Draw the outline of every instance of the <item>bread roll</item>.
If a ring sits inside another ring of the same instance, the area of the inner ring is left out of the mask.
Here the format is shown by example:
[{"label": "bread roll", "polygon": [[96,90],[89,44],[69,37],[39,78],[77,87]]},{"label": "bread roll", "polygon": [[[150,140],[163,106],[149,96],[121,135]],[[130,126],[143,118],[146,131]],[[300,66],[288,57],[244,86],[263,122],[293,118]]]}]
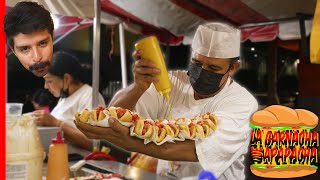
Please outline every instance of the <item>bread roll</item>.
[{"label": "bread roll", "polygon": [[79,112],[75,112],[75,116],[74,114],[75,118],[75,121],[78,121],[76,122],[80,121],[80,117],[79,119],[80,113]]},{"label": "bread roll", "polygon": [[118,119],[124,122],[131,122],[132,120],[132,116],[129,110],[127,110],[124,115],[120,118]]},{"label": "bread roll", "polygon": [[97,110],[92,110],[91,113],[91,118],[95,121],[100,121],[106,117],[106,115],[101,111],[99,111],[99,115],[97,117]]},{"label": "bread roll", "polygon": [[202,126],[198,124],[196,124],[195,127],[196,127],[196,131],[199,135],[201,138],[205,138],[204,130]]},{"label": "bread roll", "polygon": [[275,115],[278,121],[279,121],[279,125],[277,126],[288,126],[297,127],[302,125],[302,121],[300,120],[299,119],[297,113],[292,109],[291,108],[279,105],[273,105],[263,109],[270,112]]},{"label": "bread roll", "polygon": [[207,120],[203,120],[203,123],[208,126],[214,131],[215,131],[217,126],[216,125],[213,121],[206,119]]},{"label": "bread roll", "polygon": [[313,112],[303,109],[295,109],[296,113],[297,112],[299,120],[302,121],[302,126],[312,127],[313,128],[317,126],[318,124],[318,118]]},{"label": "bread roll", "polygon": [[84,109],[81,113],[79,117],[79,120],[82,122],[88,122],[90,115],[90,111],[86,109]]},{"label": "bread roll", "polygon": [[153,126],[149,124],[148,126],[147,124],[147,131],[143,134],[142,135],[143,138],[146,139],[151,137],[153,133]]},{"label": "bread roll", "polygon": [[117,116],[116,107],[110,107],[107,109],[111,117],[117,118]]},{"label": "bread roll", "polygon": [[252,165],[250,167],[252,173],[256,175],[256,176],[270,178],[292,178],[306,176],[315,173],[317,169],[315,167],[309,166],[302,166],[304,165],[298,166],[293,166],[282,168],[258,168]]},{"label": "bread roll", "polygon": [[158,126],[154,126],[155,128],[155,133],[154,131],[155,135],[155,138],[156,136],[155,140],[158,144],[159,143],[165,138],[166,134],[166,130],[163,128],[159,128]]},{"label": "bread roll", "polygon": [[165,124],[163,124],[164,128],[166,131],[167,135],[174,137],[174,133],[175,134],[171,127],[169,125]]},{"label": "bread roll", "polygon": [[264,110],[261,110],[254,113],[251,118],[251,123],[258,126],[263,127],[277,127],[279,126],[279,122],[275,115],[272,113],[268,111]]},{"label": "bread roll", "polygon": [[140,136],[142,136],[142,133],[144,124],[144,120],[137,120],[134,126],[134,133],[135,133]]}]

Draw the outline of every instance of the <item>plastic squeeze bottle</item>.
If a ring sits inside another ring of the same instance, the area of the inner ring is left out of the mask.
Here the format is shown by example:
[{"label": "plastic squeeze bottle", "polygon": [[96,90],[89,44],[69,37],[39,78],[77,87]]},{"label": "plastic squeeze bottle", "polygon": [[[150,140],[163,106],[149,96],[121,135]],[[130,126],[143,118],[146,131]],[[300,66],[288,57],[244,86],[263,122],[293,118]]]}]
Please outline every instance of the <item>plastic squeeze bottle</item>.
[{"label": "plastic squeeze bottle", "polygon": [[49,148],[48,160],[47,177],[46,175],[47,180],[69,180],[69,172],[68,155],[67,144],[65,144],[63,138],[62,139],[61,134],[60,130],[57,134],[56,138],[52,139],[52,143]]},{"label": "plastic squeeze bottle", "polygon": [[156,65],[161,71],[161,72],[158,76],[160,80],[154,84],[157,91],[163,95],[166,99],[169,104],[169,102],[170,98],[169,93],[171,90],[171,82],[170,82],[164,59],[157,39],[155,36],[151,36],[143,39],[139,41],[135,44],[135,49],[138,50],[143,50],[142,59],[150,60],[153,61]]}]

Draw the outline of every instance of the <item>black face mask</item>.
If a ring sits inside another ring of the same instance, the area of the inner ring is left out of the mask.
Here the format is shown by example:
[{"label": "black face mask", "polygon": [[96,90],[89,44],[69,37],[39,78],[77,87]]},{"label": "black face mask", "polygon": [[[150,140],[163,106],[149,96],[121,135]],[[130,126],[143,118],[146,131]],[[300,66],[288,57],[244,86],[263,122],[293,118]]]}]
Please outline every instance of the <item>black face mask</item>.
[{"label": "black face mask", "polygon": [[69,96],[68,89],[66,90],[61,89],[60,92],[60,98],[65,98]]},{"label": "black face mask", "polygon": [[64,88],[64,84],[60,91],[60,98],[65,98],[69,96],[68,89],[68,87],[65,91]]},{"label": "black face mask", "polygon": [[187,74],[188,74],[190,82],[194,90],[198,93],[202,95],[209,95],[214,93],[218,91],[220,87],[219,86],[220,83],[223,76],[231,69],[229,68],[226,73],[222,74],[211,72],[207,70],[203,69],[199,66],[195,64],[191,63],[189,67],[189,70]]}]

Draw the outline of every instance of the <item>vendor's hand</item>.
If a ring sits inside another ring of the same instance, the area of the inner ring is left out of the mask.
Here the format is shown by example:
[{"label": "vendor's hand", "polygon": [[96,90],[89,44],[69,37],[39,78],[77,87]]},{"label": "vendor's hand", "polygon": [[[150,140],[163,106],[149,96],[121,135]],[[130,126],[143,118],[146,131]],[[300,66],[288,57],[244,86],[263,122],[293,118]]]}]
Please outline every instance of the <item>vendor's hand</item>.
[{"label": "vendor's hand", "polygon": [[159,79],[160,78],[154,77],[160,73],[160,69],[156,68],[156,66],[152,61],[144,59],[141,59],[141,55],[144,53],[140,50],[138,51],[134,51],[132,57],[136,60],[133,66],[133,72],[135,84],[141,89],[145,91],[146,90],[148,89],[151,83],[159,81]]},{"label": "vendor's hand", "polygon": [[37,110],[33,112],[32,111],[32,115],[36,117],[37,118],[36,122],[38,126],[58,126],[59,121],[53,116],[49,113],[44,110]]},{"label": "vendor's hand", "polygon": [[113,118],[109,118],[109,122],[110,128],[101,127],[93,126],[89,124],[75,121],[75,123],[78,129],[89,138],[92,139],[104,139],[110,142],[115,145],[123,148],[127,149],[135,144],[133,143],[134,139],[130,136],[129,132],[129,128],[120,124],[117,120]]}]

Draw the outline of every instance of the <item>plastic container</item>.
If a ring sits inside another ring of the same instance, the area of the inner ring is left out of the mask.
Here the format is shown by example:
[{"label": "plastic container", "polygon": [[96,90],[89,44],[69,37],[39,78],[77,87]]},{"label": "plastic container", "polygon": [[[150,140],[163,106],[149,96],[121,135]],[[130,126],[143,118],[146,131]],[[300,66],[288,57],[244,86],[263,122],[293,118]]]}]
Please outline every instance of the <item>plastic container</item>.
[{"label": "plastic container", "polygon": [[158,92],[162,94],[167,100],[169,103],[170,96],[169,98],[169,93],[171,90],[171,83],[168,74],[165,62],[157,39],[155,36],[151,36],[138,41],[135,45],[135,49],[138,50],[143,50],[142,59],[150,60],[153,61],[156,65],[161,71],[161,72],[158,76],[160,80],[156,83],[154,84]]},{"label": "plastic container", "polygon": [[42,170],[43,160],[45,155],[39,134],[36,125],[34,117],[30,116],[21,116],[22,108],[23,104],[15,104],[7,103],[6,106],[6,179],[9,180],[25,179],[30,180],[42,180]]},{"label": "plastic container", "polygon": [[61,132],[59,131],[56,138],[52,139],[52,143],[49,148],[48,160],[47,177],[46,175],[47,180],[69,180],[69,172],[68,155],[68,151],[67,144],[65,144],[63,139],[61,136]]}]

